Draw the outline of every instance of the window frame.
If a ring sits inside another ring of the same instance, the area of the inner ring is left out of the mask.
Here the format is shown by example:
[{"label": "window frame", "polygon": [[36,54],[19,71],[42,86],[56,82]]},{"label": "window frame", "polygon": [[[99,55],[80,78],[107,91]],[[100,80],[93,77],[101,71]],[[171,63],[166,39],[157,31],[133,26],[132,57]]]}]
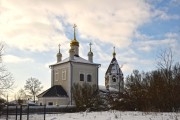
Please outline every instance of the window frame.
[{"label": "window frame", "polygon": [[[48,106],[53,106],[54,105],[53,102],[48,102]],[[50,104],[51,103],[53,104]]]},{"label": "window frame", "polygon": [[[117,78],[118,77],[114,76],[113,75],[112,80],[115,84],[117,82]],[[115,80],[115,81],[114,82],[114,80]]]},{"label": "window frame", "polygon": [[62,80],[66,80],[66,70],[62,70]]},{"label": "window frame", "polygon": [[[92,82],[92,75],[91,74],[87,74],[87,82]],[[89,77],[90,75],[90,79],[89,81]]]},{"label": "window frame", "polygon": [[[79,76],[80,78],[79,80],[81,81],[85,81],[85,75],[82,73],[81,72]],[[82,76],[83,74],[83,80],[81,80],[81,74]]]},{"label": "window frame", "polygon": [[58,81],[58,70],[55,70],[55,81]]}]

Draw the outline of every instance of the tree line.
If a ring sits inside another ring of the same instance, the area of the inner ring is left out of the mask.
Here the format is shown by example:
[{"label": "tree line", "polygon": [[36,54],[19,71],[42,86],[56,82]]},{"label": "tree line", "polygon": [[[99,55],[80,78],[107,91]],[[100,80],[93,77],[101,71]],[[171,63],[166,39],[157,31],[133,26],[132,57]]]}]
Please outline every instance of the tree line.
[{"label": "tree line", "polygon": [[173,63],[173,57],[172,52],[171,50],[167,50],[165,51],[164,51],[159,55],[158,60],[156,65],[157,69],[147,72],[140,72],[137,70],[133,70],[132,74],[128,75],[125,79],[125,85],[124,92],[120,93],[116,92],[106,92],[105,94],[101,92],[97,92],[96,89],[87,84],[85,85],[79,85],[75,84],[73,87],[74,93],[73,91],[74,97],[74,99],[78,109],[83,110],[91,108],[98,110],[106,110],[111,109],[136,111],[134,110],[143,111],[179,111],[180,109],[180,63],[178,62],[174,64]]},{"label": "tree line", "polygon": [[131,110],[152,111],[178,111],[180,108],[180,66],[179,62],[173,64],[173,55],[171,49],[170,50],[166,50],[161,53],[158,58],[157,65],[156,64],[157,69],[149,72],[141,72],[141,74],[138,70],[134,70],[132,74],[127,76],[126,80],[124,96],[124,100],[122,104],[125,110],[126,109]]}]

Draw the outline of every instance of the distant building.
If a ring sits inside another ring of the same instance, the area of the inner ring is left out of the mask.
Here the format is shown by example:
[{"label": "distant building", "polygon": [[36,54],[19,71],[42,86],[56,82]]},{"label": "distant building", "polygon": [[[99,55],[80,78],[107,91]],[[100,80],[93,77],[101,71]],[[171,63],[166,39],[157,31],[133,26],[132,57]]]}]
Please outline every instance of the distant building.
[{"label": "distant building", "polygon": [[124,81],[123,74],[120,67],[119,66],[117,59],[116,61],[116,57],[115,46],[114,48],[113,57],[107,70],[105,74],[105,83],[106,89],[111,90],[113,89],[111,88],[113,88],[119,91],[119,92],[123,92],[124,88]]},{"label": "distant building", "polygon": [[50,65],[51,71],[51,88],[50,88],[39,95],[37,96],[38,98],[38,104],[42,105],[46,104],[47,105],[72,105],[76,104],[73,101],[72,94],[71,90],[74,83],[82,84],[84,83],[88,83],[93,85],[96,84],[98,89],[98,70],[100,66],[100,64],[94,63],[93,60],[93,53],[91,50],[91,42],[90,45],[90,49],[88,53],[88,60],[85,59],[79,56],[79,43],[76,39],[76,35],[75,28],[77,26],[74,26],[74,38],[70,43],[69,57],[62,60],[62,55],[60,51],[60,44],[59,47],[59,51],[57,54],[57,63]]}]

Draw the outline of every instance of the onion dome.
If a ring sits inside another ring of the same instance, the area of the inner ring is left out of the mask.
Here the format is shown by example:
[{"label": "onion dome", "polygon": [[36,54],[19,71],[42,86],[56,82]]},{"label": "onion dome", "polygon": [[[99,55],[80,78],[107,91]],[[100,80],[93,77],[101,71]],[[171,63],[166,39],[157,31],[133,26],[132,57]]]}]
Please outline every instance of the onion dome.
[{"label": "onion dome", "polygon": [[59,52],[57,54],[57,62],[60,62],[62,58],[62,55],[60,51],[60,43],[59,46]]},{"label": "onion dome", "polygon": [[70,43],[70,46],[79,46],[79,42],[78,41],[74,39],[74,41],[73,39]]},{"label": "onion dome", "polygon": [[57,57],[62,57],[62,54],[61,53],[57,53]]},{"label": "onion dome", "polygon": [[91,51],[91,47],[92,43],[88,44],[90,45],[90,51],[88,52],[88,56],[93,56],[93,52]]},{"label": "onion dome", "polygon": [[79,42],[76,40],[76,36],[75,29],[77,27],[74,23],[73,29],[74,27],[74,41],[73,39],[70,43],[70,46],[79,46]]}]

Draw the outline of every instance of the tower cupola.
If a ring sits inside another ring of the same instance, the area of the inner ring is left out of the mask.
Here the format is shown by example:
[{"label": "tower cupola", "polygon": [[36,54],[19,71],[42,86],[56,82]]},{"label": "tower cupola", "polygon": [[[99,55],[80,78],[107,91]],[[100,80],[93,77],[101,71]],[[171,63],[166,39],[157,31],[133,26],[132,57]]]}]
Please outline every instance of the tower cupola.
[{"label": "tower cupola", "polygon": [[113,58],[117,57],[116,56],[115,47],[113,47],[114,51],[113,52]]},{"label": "tower cupola", "polygon": [[123,92],[124,88],[124,79],[123,74],[120,67],[119,66],[117,59],[116,61],[116,56],[115,47],[112,49],[114,49],[113,53],[113,57],[105,74],[105,84],[106,88],[114,88],[120,92]]},{"label": "tower cupola", "polygon": [[60,51],[60,44],[58,45],[59,47],[59,52],[57,54],[57,63],[61,61],[62,59],[62,55]]},{"label": "tower cupola", "polygon": [[73,55],[78,56],[79,56],[79,43],[76,39],[76,27],[77,27],[74,23],[73,29],[74,27],[74,38],[75,39],[71,40],[70,45],[71,49],[74,49],[75,54]]},{"label": "tower cupola", "polygon": [[92,43],[88,44],[90,45],[90,51],[88,53],[88,60],[91,62],[93,62],[93,52],[91,51],[91,47]]}]

